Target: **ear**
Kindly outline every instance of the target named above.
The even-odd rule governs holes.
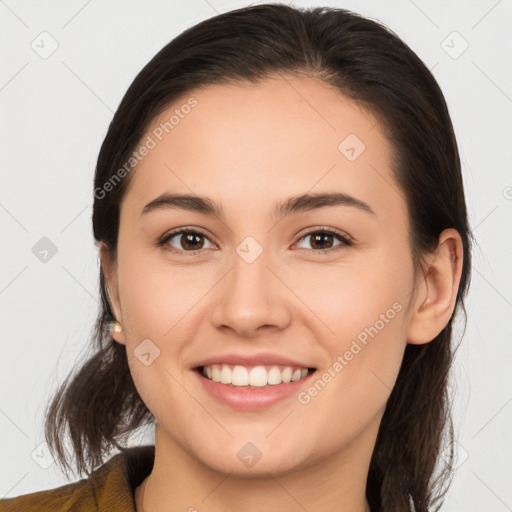
[[[448,324],[454,310],[463,267],[463,246],[461,238],[457,230],[451,228],[443,231],[439,237],[438,247],[435,252],[426,256],[425,260],[427,264],[423,281],[418,285],[413,302],[407,329],[407,342],[411,344],[424,344],[433,340]]]
[[[112,331],[111,334],[114,340],[121,344],[126,344],[125,333],[119,298],[119,294],[117,274],[117,265],[113,260],[111,252],[108,246],[103,241],[99,243],[99,253],[101,265],[105,280],[110,306],[115,319],[121,324],[121,331],[119,332]]]

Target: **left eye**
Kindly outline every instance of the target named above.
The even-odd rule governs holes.
[[[325,252],[333,248],[341,245],[350,246],[351,244],[350,240],[342,235],[332,231],[326,230],[321,230],[317,231],[313,231],[301,237],[298,243],[303,241],[310,237],[312,238],[310,243],[313,248],[317,250],[316,252]],[[337,245],[333,245],[333,239],[337,239],[342,242]]]

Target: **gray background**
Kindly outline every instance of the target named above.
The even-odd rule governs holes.
[[[198,0],[177,3],[161,0],[146,2],[122,1],[66,1],[24,2],[0,1],[0,31],[1,173],[0,204],[1,254],[0,295],[0,496],[15,496],[68,483],[52,461],[43,442],[43,414],[49,395],[84,355],[98,306],[98,260],[90,223],[95,159],[112,116],[124,92],[143,65],[172,38],[191,25],[219,13],[250,4],[244,1]],[[473,252],[474,268],[468,302],[468,322],[465,337],[457,354],[454,375],[458,468],[443,510],[473,512],[510,510],[512,506],[511,469],[512,371],[512,330],[508,320],[512,314],[511,237],[512,201],[512,65],[512,3],[506,0],[456,1],[397,0],[395,1],[295,1],[296,6],[330,5],[347,8],[381,21],[394,30],[420,57],[433,72],[446,97],[458,139],[471,224],[478,244]],[[134,434],[130,444],[152,443],[150,431]],[[52,252],[43,236],[48,238],[58,252]],[[459,321],[458,336],[463,332]]]

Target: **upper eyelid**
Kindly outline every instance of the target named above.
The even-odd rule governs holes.
[[[317,227],[304,228],[305,230],[302,235],[297,235],[298,239],[299,240],[305,237],[315,233],[322,232],[326,232],[330,234],[333,234],[339,237],[344,238],[348,241],[352,242],[353,238],[347,233],[341,230],[337,230],[337,229],[324,226],[319,226]]]

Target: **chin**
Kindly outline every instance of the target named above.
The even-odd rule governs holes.
[[[270,457],[262,454],[261,458],[251,465],[240,461],[236,456],[228,458],[224,453],[224,460],[217,459],[215,462],[208,460],[202,460],[204,465],[219,473],[228,474],[230,478],[245,480],[262,478],[263,479],[268,479],[270,474],[274,477],[281,477],[286,475],[299,469],[301,465],[299,461],[290,460],[288,454],[282,452]]]
[[[198,446],[193,448],[194,457],[204,465],[219,473],[228,474],[232,477],[243,479],[262,478],[268,479],[269,475],[276,476],[282,476],[299,469],[303,469],[310,465],[314,465],[314,461],[307,462],[308,455],[302,451],[304,443],[297,439],[296,444],[290,443],[284,447],[282,440],[276,437],[276,444],[267,440],[257,441],[249,441],[256,438],[249,436],[246,431],[244,436],[231,438],[223,442],[219,441],[202,447]]]

